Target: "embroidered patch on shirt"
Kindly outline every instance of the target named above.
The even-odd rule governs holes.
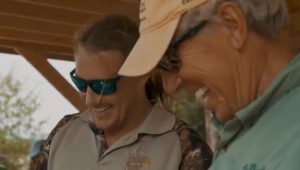
[[[130,153],[129,158],[127,162],[126,169],[124,170],[142,170],[146,167],[150,165],[151,161],[147,156],[145,156],[138,154],[131,154]]]
[[[264,166],[259,167],[257,164],[246,164],[243,168],[243,170],[266,170],[266,167]]]

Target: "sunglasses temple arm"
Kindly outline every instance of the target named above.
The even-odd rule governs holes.
[[[104,86],[101,91],[100,96],[98,103],[99,104],[100,104],[103,92]],[[92,117],[91,113],[89,113],[89,120],[92,122],[94,122],[93,115]]]
[[[102,96],[104,90],[104,86],[101,91],[100,96],[98,103],[99,104],[100,104]]]

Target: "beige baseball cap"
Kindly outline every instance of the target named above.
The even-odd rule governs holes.
[[[175,32],[180,20],[181,16],[187,11],[193,8],[203,4],[209,0],[141,0],[140,9],[140,29],[139,27],[140,36],[138,40],[124,63],[119,71],[119,74],[125,76],[138,76],[143,75],[151,71],[158,63],[162,57],[166,50]]]

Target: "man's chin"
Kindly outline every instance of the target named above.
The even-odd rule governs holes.
[[[101,131],[105,131],[111,128],[111,125],[102,123],[96,123],[96,126],[97,128],[103,130]]]

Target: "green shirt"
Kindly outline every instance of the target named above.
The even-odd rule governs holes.
[[[236,115],[234,119],[224,124],[219,123],[215,118],[213,122],[218,130],[222,140],[210,170],[300,170],[300,53],[278,76],[272,83],[265,93],[245,108],[239,111]]]

